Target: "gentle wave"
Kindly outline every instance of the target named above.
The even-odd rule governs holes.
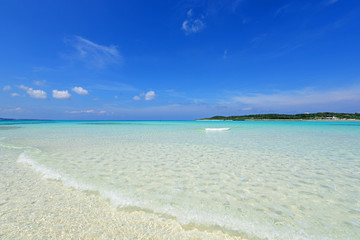
[[[27,156],[25,152],[24,152],[19,155],[17,162],[23,163],[28,165],[37,172],[45,179],[60,180],[64,183],[65,186],[69,186],[80,190],[92,190],[90,191],[96,190],[96,188],[87,184],[82,183],[72,178],[65,174],[52,169],[38,163]]]
[[[98,192],[102,196],[109,200],[113,205],[120,207],[129,207],[133,206],[140,207],[145,204],[140,204],[139,202],[135,202],[131,200],[124,197],[120,192],[111,190],[105,190],[100,188],[93,185],[88,184],[75,179],[68,175],[59,171],[49,168],[43,165],[38,163],[29,157],[23,152],[18,156],[17,162],[26,164],[41,175],[44,179],[58,180],[62,182],[65,186],[74,188],[75,189],[85,191],[91,191]]]

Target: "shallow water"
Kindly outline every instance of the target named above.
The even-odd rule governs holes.
[[[140,210],[181,224],[182,228],[209,231],[221,230],[222,232],[251,239],[360,239],[360,124],[356,122],[227,122],[125,121],[101,121],[93,122],[61,121],[57,122],[3,122],[7,128],[0,134],[0,149],[5,153],[16,153],[15,161],[34,174],[40,174],[43,178],[59,180],[66,186],[93,193],[109,200],[119,211]],[[205,131],[205,128],[231,128],[227,131]]]

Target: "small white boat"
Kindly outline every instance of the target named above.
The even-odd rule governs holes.
[[[230,130],[230,128],[205,128],[205,131],[226,131]]]

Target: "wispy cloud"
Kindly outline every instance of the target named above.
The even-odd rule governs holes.
[[[223,59],[227,59],[228,55],[228,51],[229,50],[225,49],[223,55]]]
[[[275,13],[274,14],[275,18],[276,17],[281,14],[285,12],[289,9],[290,5],[290,3],[289,3],[285,5],[284,5],[277,9]]]
[[[231,5],[232,12],[235,12],[240,5],[241,2],[243,2],[243,0],[234,0],[232,3],[232,7]]]
[[[25,90],[28,95],[33,98],[42,99],[46,99],[47,97],[47,93],[45,91],[41,90],[35,90],[32,88],[22,85],[19,85],[21,86],[17,86],[21,89]]]
[[[22,108],[20,107],[16,107],[18,108],[9,109],[5,109],[2,111],[7,112],[18,112],[22,110]]]
[[[110,63],[117,63],[121,57],[116,46],[112,45],[108,46],[101,45],[79,36],[75,36],[70,39],[66,39],[66,42],[69,42],[76,50],[74,57],[89,64],[93,66],[100,67],[104,67]]]
[[[234,102],[243,104],[249,107],[259,108],[266,109],[279,109],[283,107],[291,107],[295,109],[299,106],[307,106],[311,107],[318,106],[327,106],[331,107],[332,104],[347,103],[353,103],[351,104],[359,103],[360,99],[360,87],[353,87],[351,88],[340,89],[330,90],[316,90],[309,88],[300,90],[290,91],[280,91],[273,93],[266,94],[262,93],[255,94],[249,95],[241,95],[232,98]]]
[[[100,114],[104,114],[107,112],[103,110],[98,111],[92,110],[75,110],[73,111],[67,111],[64,113],[77,114],[98,114],[102,115]]]
[[[7,91],[12,89],[11,86],[7,85],[2,88],[3,91]]]
[[[267,33],[263,33],[259,35],[253,38],[252,38],[250,42],[253,44],[255,44],[262,41],[267,37]]]
[[[57,90],[53,90],[52,93],[53,98],[60,99],[68,99],[72,96],[71,95],[68,91],[69,90],[63,90],[61,91]]]
[[[11,93],[10,95],[13,97],[16,97],[21,96],[17,93]]]
[[[175,120],[184,119],[190,119],[208,117],[219,114],[221,115],[225,115],[229,113],[228,109],[225,107],[214,105],[189,103],[185,104],[177,103],[170,103],[165,105],[151,106],[146,106],[144,105],[137,108],[124,108],[116,106],[109,108],[109,112],[113,112],[114,116],[126,116],[126,119],[151,119],[155,120],[164,119],[171,119]]]
[[[182,24],[182,29],[187,35],[192,33],[196,33],[200,31],[205,28],[205,23],[203,22],[204,16],[202,16],[198,18],[194,18],[193,15],[193,9],[189,9],[187,13],[187,17],[186,18]]]
[[[45,85],[46,84],[46,80],[35,80],[37,81],[33,81],[33,85],[34,84],[38,86]]]
[[[47,67],[33,67],[32,70],[34,72],[43,72],[56,71],[56,69]]]
[[[325,4],[327,5],[331,5],[336,3],[340,1],[338,0],[327,0]]]
[[[119,82],[106,81],[102,81],[101,80],[102,84],[96,84],[88,87],[91,89],[101,90],[108,91],[121,91],[119,92],[126,91],[138,91],[138,89],[128,84],[123,83]]]
[[[86,95],[88,94],[88,90],[85,89],[81,87],[74,87],[73,86],[72,91],[80,95]]]
[[[135,101],[140,101],[142,99],[138,96],[134,96],[133,99]]]

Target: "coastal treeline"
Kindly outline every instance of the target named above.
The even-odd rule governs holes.
[[[330,120],[353,119],[360,120],[360,113],[344,113],[324,112],[320,112],[318,113],[314,113],[292,114],[257,114],[251,115],[229,116],[213,116],[215,117],[200,119],[203,120],[230,120],[235,121],[256,120],[277,120],[275,119],[284,120],[288,119],[291,120]]]

